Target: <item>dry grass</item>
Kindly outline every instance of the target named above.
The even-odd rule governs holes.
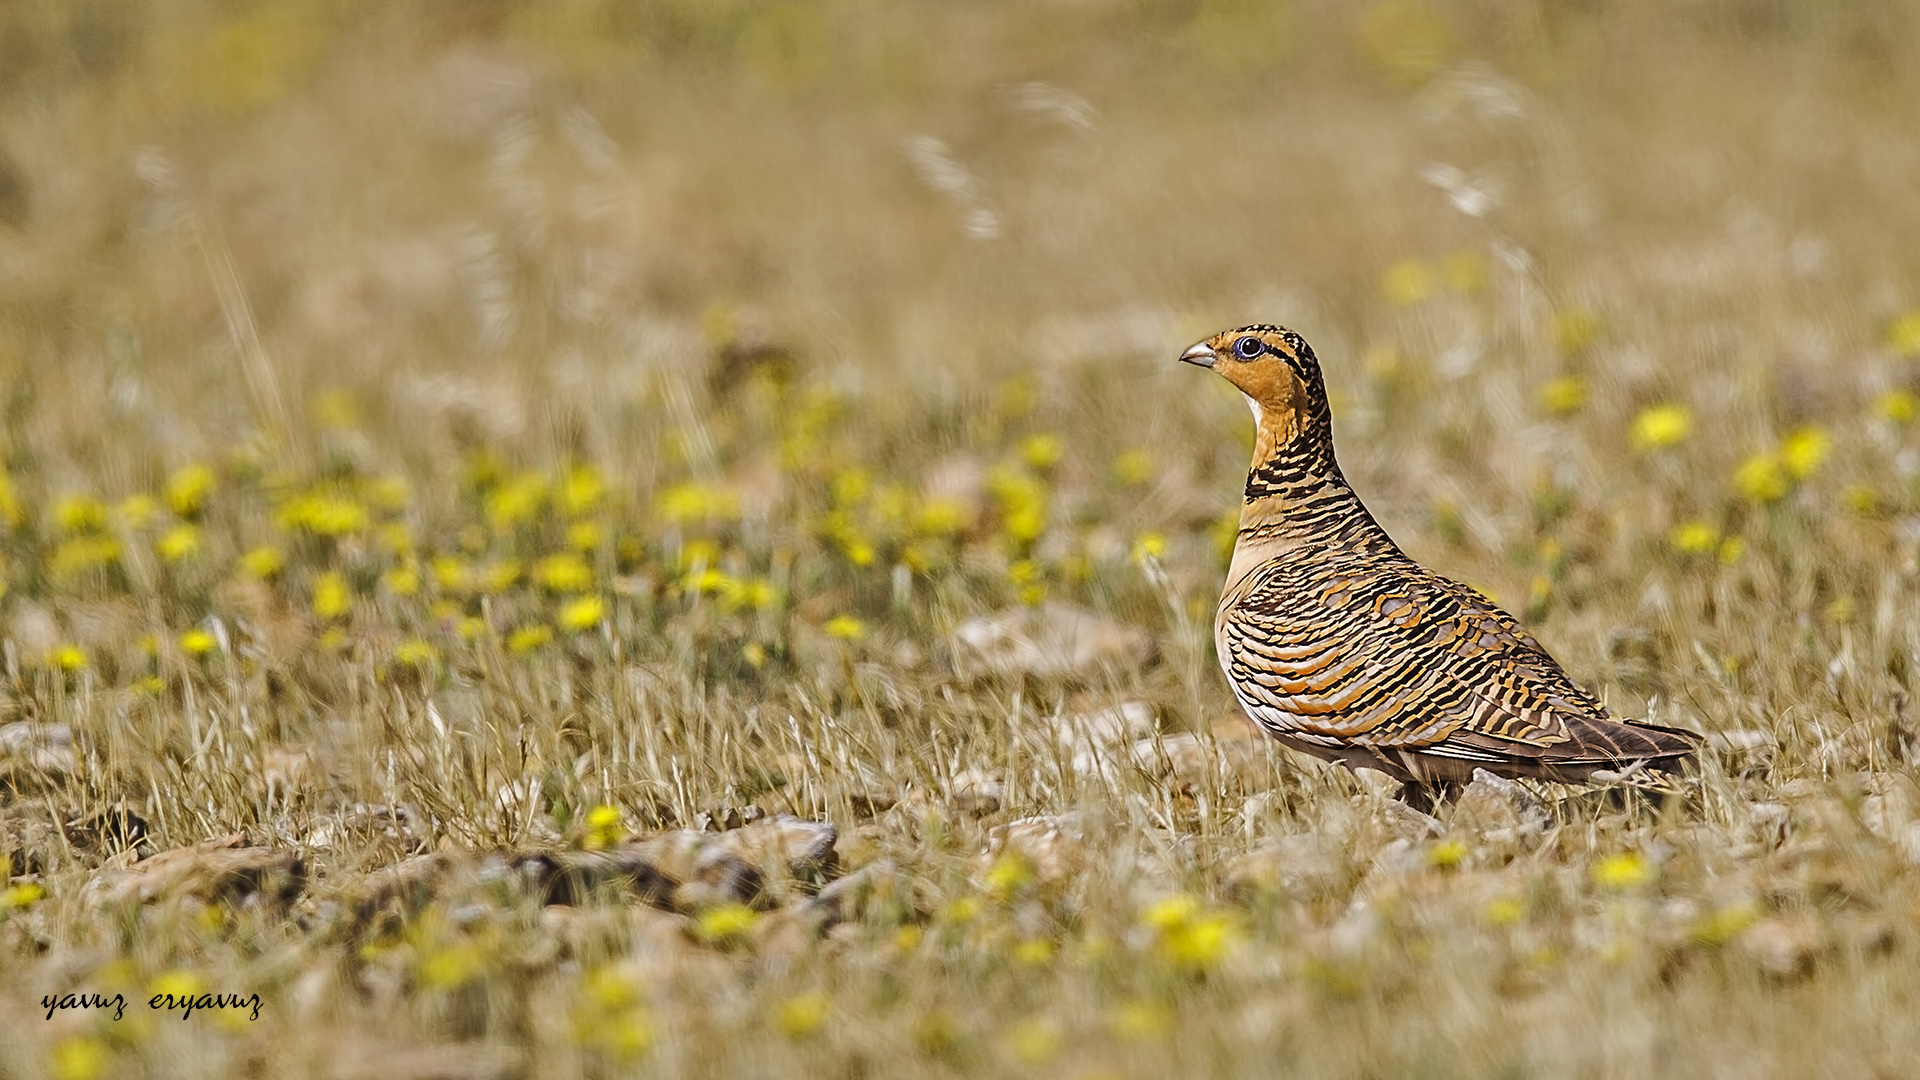
[[[1919,236],[1920,11],[1905,3],[1508,4],[1145,2],[222,3],[164,0],[146,5],[23,3],[0,12],[0,861],[0,1076],[1142,1075],[1897,1076],[1917,1056],[1920,815],[1909,704],[1920,599]],[[1369,782],[1251,741],[1213,664],[1206,632],[1250,431],[1230,388],[1171,360],[1204,332],[1259,318],[1300,328],[1326,361],[1344,467],[1412,554],[1503,599],[1618,710],[1716,735],[1693,794],[1667,807],[1548,789],[1546,817],[1480,790],[1429,828]],[[965,641],[1072,610],[1099,621],[1086,654],[982,655]],[[753,809],[835,825],[837,858],[788,860]],[[151,1012],[149,994],[204,989],[260,995],[260,1011]],[[65,992],[127,996],[126,1017],[38,1005]]]

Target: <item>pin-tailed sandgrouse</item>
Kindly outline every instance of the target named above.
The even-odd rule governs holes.
[[[1274,325],[1254,325],[1220,333],[1188,349],[1179,359],[1220,373],[1248,398],[1258,427],[1235,546],[1214,628],[1220,663],[1241,706],[1258,726],[1287,746],[1353,767],[1379,770],[1404,782],[1407,801],[1424,808],[1484,768],[1497,775],[1580,783],[1599,770],[1674,770],[1698,745],[1692,733],[1613,718],[1513,617],[1476,591],[1427,570],[1402,553],[1348,485],[1334,457],[1329,403],[1317,359],[1300,334]]]

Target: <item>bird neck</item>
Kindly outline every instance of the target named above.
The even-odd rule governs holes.
[[[1275,495],[1315,488],[1329,482],[1345,487],[1333,452],[1330,417],[1322,410],[1291,410],[1283,417],[1262,409],[1256,404],[1253,409],[1256,422],[1256,436],[1253,457],[1244,492],[1245,503],[1250,504]]]
[[[1260,415],[1253,459],[1247,478],[1232,564],[1227,577],[1229,591],[1257,567],[1292,553],[1341,549],[1398,552],[1389,537],[1371,516],[1343,476],[1334,457],[1330,427],[1325,416],[1297,415],[1293,423],[1282,425]]]

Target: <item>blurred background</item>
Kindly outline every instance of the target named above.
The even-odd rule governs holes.
[[[1490,352],[1507,354],[1532,378],[1558,374],[1570,345],[1597,334],[1596,376],[1649,396],[1723,362],[1733,327],[1766,327],[1751,376],[1813,394],[1856,377],[1891,322],[1915,303],[1916,17],[1911,4],[1729,0],[1561,3],[1073,0],[1034,3],[703,0],[418,3],[159,0],[140,4],[17,1],[0,10],[0,367],[11,398],[58,400],[56,446],[82,460],[104,430],[140,432],[147,469],[285,420],[326,387],[379,391],[371,403],[418,415],[412,394],[428,383],[535,425],[557,393],[621,396],[655,369],[700,367],[729,340],[782,349],[835,384],[951,394],[958,382],[1025,371],[1158,386],[1165,359],[1197,335],[1254,318],[1297,325],[1354,394],[1363,358],[1395,352],[1459,376]]]

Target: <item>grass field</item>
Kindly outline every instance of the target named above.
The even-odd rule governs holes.
[[[1920,7],[1910,3],[1123,0],[658,0],[378,4],[365,0],[19,0],[0,9],[0,1078],[763,1076],[1853,1077],[1910,1075],[1920,1057],[1920,738],[1910,702],[1920,624]],[[1391,788],[1256,740],[1214,664],[1209,628],[1253,432],[1234,391],[1173,358],[1200,336],[1253,320],[1296,327],[1324,359],[1345,473],[1411,555],[1501,600],[1617,711],[1708,734],[1699,773],[1674,800],[1478,786],[1431,821],[1394,802]]]

